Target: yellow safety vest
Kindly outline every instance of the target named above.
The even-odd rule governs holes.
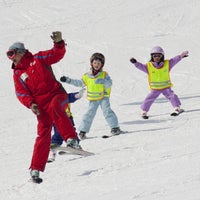
[[[154,67],[153,63],[152,62],[148,62],[147,65],[148,73],[148,77],[149,85],[150,89],[159,90],[167,88],[172,87],[172,84],[170,79],[169,70],[169,60],[165,60],[164,63],[163,67],[158,69],[159,68]]]
[[[107,72],[103,71],[97,75],[99,76],[93,78],[88,75],[88,73],[84,74],[82,77],[82,79],[84,83],[87,87],[87,99],[92,101],[104,99],[102,98],[106,97],[110,97],[111,88],[105,88],[103,84],[96,84],[95,82],[96,80],[101,78],[105,79]]]
[[[71,116],[73,117],[72,112],[71,114],[70,108],[71,106],[69,102],[68,105],[66,109],[65,110],[66,113],[68,117],[72,117]]]

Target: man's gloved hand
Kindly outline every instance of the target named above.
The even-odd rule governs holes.
[[[71,79],[69,77],[63,76],[60,78],[61,83],[62,82],[70,83],[71,81]]]
[[[130,62],[134,64],[135,63],[138,61],[136,59],[132,57],[130,60]]]
[[[80,99],[83,95],[84,91],[85,93],[86,88],[84,87],[82,88],[81,88],[77,94],[74,96],[78,99]]]
[[[30,108],[34,114],[39,115],[40,113],[39,109],[38,108],[37,104],[33,103]]]
[[[185,57],[188,57],[188,53],[190,52],[187,51],[183,51],[185,52],[182,52],[180,56],[181,56],[181,59]]]
[[[94,82],[97,84],[105,84],[105,79],[101,78],[98,79]]]
[[[59,31],[55,31],[57,32],[52,32],[52,33],[51,37],[54,42],[57,43],[63,40],[62,37],[62,33]]]

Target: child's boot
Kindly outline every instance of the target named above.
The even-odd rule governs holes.
[[[86,132],[82,131],[80,131],[79,136],[80,140],[83,140],[87,138],[86,136]]]
[[[124,132],[118,127],[113,128],[111,130],[111,134],[114,135],[118,135]]]
[[[141,115],[143,119],[148,119],[150,117],[148,116],[146,111],[142,111]]]

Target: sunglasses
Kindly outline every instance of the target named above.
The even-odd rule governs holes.
[[[15,56],[17,52],[16,50],[8,50],[10,51],[6,51],[8,52],[6,53],[8,58],[11,59],[13,59]]]
[[[160,58],[164,55],[160,54],[153,54],[152,57],[154,58],[158,57],[156,58]]]

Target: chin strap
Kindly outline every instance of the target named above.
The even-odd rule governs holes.
[[[101,70],[102,72],[102,67],[98,70],[94,70],[96,69],[92,68],[92,74],[95,75],[99,73]]]
[[[98,70],[92,69],[92,74],[95,75],[100,71]]]

